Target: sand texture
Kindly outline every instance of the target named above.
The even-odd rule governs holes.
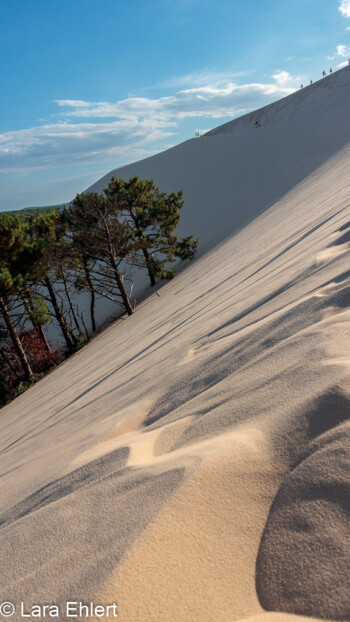
[[[347,110],[350,93],[350,67],[258,112],[262,128],[254,128],[255,114],[245,116],[206,135],[113,173],[151,177],[163,188],[186,191],[181,233],[200,235],[201,255],[139,306],[132,317],[114,324],[73,357],[0,412],[0,488],[2,511],[0,518],[0,599],[30,603],[63,603],[68,599],[106,604],[117,601],[120,622],[198,622],[205,619],[211,622],[300,622],[315,620],[350,621],[350,467],[350,118]],[[94,189],[105,187],[107,176]],[[17,611],[11,620],[22,620]]]

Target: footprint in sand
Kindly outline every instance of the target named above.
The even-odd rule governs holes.
[[[350,309],[350,289],[349,278],[339,283],[335,282],[330,283],[321,289],[316,293],[316,297],[323,297],[328,299],[327,301],[328,305],[324,311],[324,319],[334,316]]]
[[[195,358],[196,351],[195,348],[190,348],[185,356],[178,364],[178,366],[180,366],[190,362]]]
[[[318,263],[330,260],[342,254],[347,251],[350,247],[350,228],[350,224],[346,222],[335,234],[342,233],[338,237],[329,244],[328,247],[319,253],[318,254],[316,259]],[[341,232],[345,231],[345,233]]]
[[[189,349],[185,356],[180,361],[180,362],[176,365],[181,366],[190,362],[196,358],[205,354],[213,350],[217,344],[218,343],[214,342],[212,343],[200,345],[196,348],[193,347]]]
[[[337,290],[339,286],[337,283],[333,282],[328,284],[327,285],[316,292],[316,297],[326,297],[331,295]]]

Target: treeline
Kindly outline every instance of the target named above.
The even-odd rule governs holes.
[[[19,210],[7,212],[10,215],[16,216],[18,218],[23,221],[28,221],[32,220],[37,216],[44,213],[47,213],[54,210],[57,211],[61,211],[65,207],[65,203],[61,205],[56,205],[37,207],[31,207],[23,208]]]
[[[168,265],[176,259],[193,259],[199,241],[192,236],[179,238],[175,232],[183,205],[183,191],[167,194],[159,190],[152,181],[133,177],[128,182],[114,177],[102,194],[93,193],[79,194],[66,209],[35,214],[26,220],[4,213],[0,214],[0,405],[5,404],[52,367],[81,347],[96,330],[96,302],[101,299],[112,301],[130,316],[134,312],[133,285],[133,271],[135,267],[145,270],[152,286],[159,279],[171,279],[174,273]],[[61,334],[64,348],[53,350],[46,336],[46,326],[53,322]],[[89,298],[88,315],[79,306],[79,296],[82,292]]]

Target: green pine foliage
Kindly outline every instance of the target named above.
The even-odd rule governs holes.
[[[33,207],[29,207],[18,210],[9,211],[5,212],[8,216],[15,217],[22,222],[32,222],[35,218],[41,214],[45,213],[49,213],[53,211],[59,212],[63,210],[66,204],[54,206]]]
[[[64,356],[69,356],[85,343],[96,329],[95,305],[97,300],[104,298],[121,305],[129,316],[134,312],[134,302],[131,297],[134,267],[146,270],[152,286],[159,280],[172,278],[174,274],[171,264],[178,260],[193,259],[198,246],[198,239],[193,236],[181,237],[176,232],[184,202],[183,191],[167,193],[160,190],[152,180],[140,179],[136,176],[127,181],[114,177],[102,194],[92,193],[78,194],[72,203],[63,209],[43,208],[30,208],[14,213],[0,213],[0,407],[12,399],[44,374]],[[66,346],[60,354],[51,348],[45,333],[45,326],[52,321],[61,332]],[[90,297],[90,331],[86,327],[83,315],[79,310],[77,301],[81,292],[87,292]]]
[[[198,246],[198,238],[191,236],[180,238],[175,232],[180,220],[180,212],[184,204],[183,191],[167,193],[161,191],[155,184],[153,180],[140,179],[135,175],[127,182],[120,178],[112,177],[104,192],[109,201],[115,204],[116,212],[128,226],[130,238],[135,241],[135,248],[138,249],[139,265],[144,265],[147,269],[151,284],[155,285],[156,279],[171,279],[174,275],[174,271],[167,266],[178,258],[182,260],[193,258]]]

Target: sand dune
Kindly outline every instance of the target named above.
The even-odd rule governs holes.
[[[118,602],[119,620],[124,622],[157,621],[200,621],[294,622],[308,620],[350,620],[349,549],[349,485],[350,189],[350,125],[345,108],[350,92],[350,68],[259,112],[262,128],[250,128],[255,115],[247,116],[153,158],[122,169],[123,173],[151,176],[165,189],[185,189],[183,232],[200,232],[203,255],[142,304],[133,316],[110,327],[84,349],[0,412],[0,487],[3,508],[0,535],[1,598],[15,602],[19,621],[19,603],[63,603],[68,599],[105,604]]]

